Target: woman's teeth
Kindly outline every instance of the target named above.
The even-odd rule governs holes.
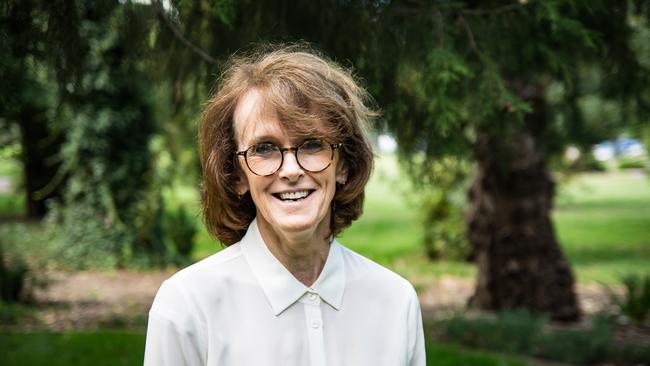
[[[295,200],[304,198],[309,195],[309,191],[304,190],[306,191],[291,192],[279,193],[278,195],[281,200]]]

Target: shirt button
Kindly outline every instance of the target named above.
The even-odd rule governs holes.
[[[310,299],[308,300],[315,301],[317,299],[317,295],[313,293],[310,293],[308,297]]]
[[[320,323],[318,321],[314,321],[313,323],[312,321],[312,328],[317,329],[320,327]]]

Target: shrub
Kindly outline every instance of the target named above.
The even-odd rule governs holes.
[[[545,358],[573,364],[590,364],[608,359],[609,353],[609,349],[612,342],[612,327],[606,319],[602,318],[595,318],[590,329],[558,329],[545,333],[538,343],[536,354]]]
[[[195,238],[198,231],[198,228],[196,218],[186,210],[185,206],[181,205],[178,209],[168,214],[166,218],[166,228],[167,236],[171,241],[178,255],[184,259],[188,259],[194,247]]]
[[[531,353],[533,348],[541,334],[546,318],[533,314],[525,310],[515,310],[500,313],[496,319],[469,319],[458,316],[451,319],[447,325],[447,337],[452,341],[474,347],[513,353]]]
[[[441,336],[443,340],[474,348],[510,353],[514,353],[573,364],[589,364],[614,361],[618,364],[650,364],[650,346],[614,340],[613,324],[606,317],[597,317],[593,319],[591,326],[585,329],[581,328],[556,327],[549,325],[546,318],[523,310],[502,312],[495,318],[478,318],[472,319],[457,315],[451,319],[441,322],[438,327],[442,329]]]
[[[646,163],[647,163],[646,159],[642,157],[622,157],[618,159],[618,168],[622,170],[629,169],[642,169],[646,167]]]
[[[23,226],[7,225],[0,226],[0,302],[11,303],[30,302],[33,298],[33,292],[36,288],[45,286],[46,284],[44,273],[38,273],[35,269],[44,267],[37,258],[30,258],[30,246],[24,242],[35,239]]]
[[[648,319],[650,315],[650,274],[643,275],[637,274],[631,274],[622,278],[621,281],[625,289],[625,294],[621,297],[610,290],[610,296],[613,302],[617,307],[621,315],[623,315],[639,324],[644,324]]]
[[[0,240],[0,299],[4,302],[18,302],[24,297],[29,269],[26,263],[22,257],[13,253],[6,253],[5,245]]]

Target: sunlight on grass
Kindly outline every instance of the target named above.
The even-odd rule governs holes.
[[[603,282],[608,283],[617,282],[623,274],[648,272],[650,260],[650,182],[642,174],[630,172],[604,174],[587,174],[579,176],[560,189],[554,216],[559,239],[577,274],[578,280],[582,282]]]

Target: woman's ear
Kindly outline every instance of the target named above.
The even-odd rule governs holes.
[[[241,178],[240,178],[236,184],[235,186],[235,190],[240,197],[244,195],[249,190],[248,185],[249,184],[245,181],[245,177],[243,181]]]
[[[336,178],[336,182],[341,185],[345,185],[347,183],[348,177],[348,169],[347,165],[344,161],[340,161],[338,165],[337,164]]]
[[[244,195],[248,190],[249,192],[249,186],[247,178],[245,174],[241,169],[237,168],[237,180],[235,183],[234,188],[235,186],[235,191],[240,197]]]

